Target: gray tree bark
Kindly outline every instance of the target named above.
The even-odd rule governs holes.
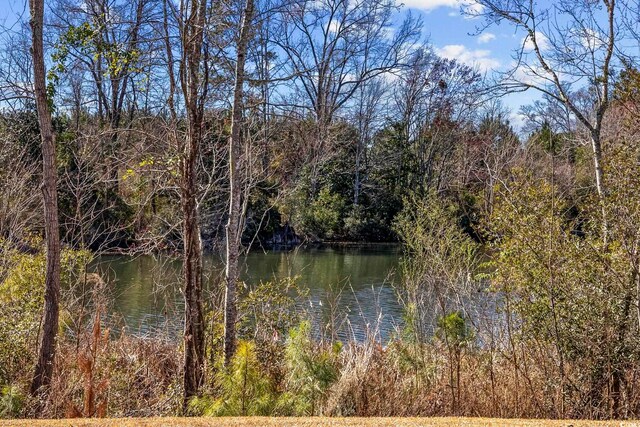
[[[241,240],[241,200],[242,192],[239,171],[239,160],[242,143],[243,101],[243,88],[245,77],[245,67],[247,48],[250,37],[251,23],[254,11],[254,0],[247,0],[245,6],[237,47],[237,57],[233,98],[231,133],[229,140],[229,178],[230,186],[229,209],[229,216],[226,228],[226,266],[225,277],[226,281],[224,319],[224,356],[225,364],[229,363],[235,352],[236,346],[237,297],[237,284],[239,275],[238,264]]]
[[[183,383],[184,390],[183,407],[185,410],[190,399],[198,393],[204,378],[204,318],[202,308],[202,252],[200,231],[198,217],[197,190],[197,167],[203,135],[204,107],[208,76],[201,73],[202,63],[207,61],[203,51],[204,28],[206,20],[207,0],[192,0],[188,11],[182,11],[187,14],[182,30],[182,55],[180,71],[180,78],[187,114],[186,140],[181,151],[181,197],[183,236],[183,272],[185,305],[184,336]],[[169,100],[173,113],[173,92]]]
[[[41,393],[48,394],[48,387],[51,382],[55,357],[59,312],[60,276],[60,251],[59,228],[57,197],[57,174],[55,141],[45,79],[46,75],[44,61],[43,38],[44,0],[30,0],[30,5],[32,37],[32,51],[34,75],[34,91],[42,143],[43,173],[42,193],[44,209],[44,222],[46,245],[46,266],[43,323],[39,340],[38,358],[30,390],[32,394]]]

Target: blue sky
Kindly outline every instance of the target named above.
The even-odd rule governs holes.
[[[516,34],[513,27],[507,25],[493,26],[478,35],[478,29],[482,23],[482,18],[474,18],[461,12],[465,9],[479,7],[462,0],[403,0],[404,7],[422,16],[424,23],[424,30],[425,34],[437,53],[441,56],[456,60],[477,68],[488,76],[497,71],[508,69],[513,62],[513,53],[521,44],[523,40],[522,34]],[[530,104],[541,96],[531,89],[530,91],[513,94],[501,98],[502,103],[512,110],[511,122],[516,128],[520,128],[522,118],[518,113],[521,105]]]
[[[22,15],[25,20],[28,19],[28,12],[29,14],[27,3],[28,0],[0,0],[0,27],[11,27]]]
[[[488,75],[497,70],[508,68],[512,61],[511,54],[522,40],[522,36],[515,34],[512,27],[505,25],[490,28],[478,36],[477,27],[481,23],[481,19],[473,19],[461,12],[461,7],[475,7],[462,4],[464,0],[403,0],[404,8],[421,15],[424,23],[424,34],[433,46],[436,52],[441,56],[457,60],[477,68]],[[25,22],[28,17],[28,11],[25,0],[0,0],[0,27],[11,27],[21,16]],[[512,122],[516,127],[520,127],[518,111],[520,106],[531,102],[540,97],[534,91],[510,95],[502,99],[503,103],[512,110]]]

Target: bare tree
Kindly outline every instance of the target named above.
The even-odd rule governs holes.
[[[547,123],[554,132],[576,132],[576,127],[575,118],[565,104],[560,102],[556,99],[552,98],[543,93],[542,99],[534,101],[532,104],[522,106],[519,111],[525,118],[525,122],[521,130],[522,134],[529,134],[536,131],[542,126]]]
[[[602,202],[606,194],[604,178],[601,133],[604,116],[610,105],[610,91],[615,68],[616,42],[622,37],[617,0],[564,0],[543,5],[533,1],[501,0],[477,0],[481,8],[475,8],[474,14],[486,18],[485,28],[505,21],[525,33],[521,44],[515,53],[513,67],[502,76],[501,86],[508,91],[523,91],[534,89],[565,105],[588,133],[592,150],[596,190]],[[583,103],[575,88],[584,88],[582,95],[589,98]],[[603,211],[603,222],[606,231],[606,218]],[[604,14],[600,6],[604,6]]]
[[[225,363],[228,363],[235,352],[236,342],[237,300],[237,283],[239,275],[238,264],[242,230],[241,209],[241,200],[242,191],[238,166],[242,141],[243,107],[243,88],[245,80],[245,65],[248,46],[252,31],[251,27],[254,11],[254,0],[247,0],[242,15],[236,50],[236,61],[233,98],[231,132],[229,140],[229,180],[230,184],[229,211],[229,216],[226,228],[226,267],[225,276],[226,280],[224,332],[224,349]]]
[[[455,152],[462,145],[455,142],[462,139],[461,134],[472,120],[479,104],[481,91],[481,79],[479,74],[471,68],[456,61],[440,58],[427,47],[415,50],[411,58],[398,74],[393,93],[393,116],[401,126],[403,141],[413,152],[416,162],[416,176],[413,184],[419,187],[430,187],[440,192],[451,180],[446,180],[452,172],[452,159]]]
[[[376,125],[380,123],[380,105],[385,91],[384,86],[384,80],[378,78],[369,81],[360,86],[356,96],[356,110],[354,118],[358,128],[358,135],[356,145],[354,174],[353,197],[353,202],[354,206],[358,206],[363,183],[366,179],[366,174],[363,178],[363,173],[367,168],[367,151],[374,133],[376,129]]]
[[[27,25],[20,25],[18,29],[14,31],[4,28],[0,33],[0,44],[2,48],[0,52],[0,100],[2,100],[4,108],[9,108],[13,110],[25,110],[33,108],[32,77],[33,66],[32,61],[32,55],[30,51],[32,41],[30,32]]]
[[[131,104],[136,92],[136,75],[141,74],[143,62],[149,62],[149,58],[153,52],[146,33],[149,26],[151,8],[149,0],[138,0],[123,3],[100,0],[90,0],[79,4],[73,0],[59,0],[55,13],[55,26],[59,32],[55,55],[56,65],[66,72],[67,62],[74,69],[88,75],[93,87],[91,101],[96,111],[99,123],[104,132],[101,136],[102,154],[105,158],[106,173],[105,182],[110,190],[116,191],[118,187],[118,168],[121,163],[119,141],[122,124],[126,118],[127,102]],[[70,90],[74,91],[73,82]]]
[[[192,0],[180,3],[179,11],[170,1],[166,0],[164,4],[164,27],[169,81],[170,87],[167,101],[171,118],[171,134],[179,150],[180,190],[182,221],[184,300],[185,300],[184,333],[183,384],[184,389],[183,408],[187,407],[190,398],[196,395],[204,380],[204,321],[202,303],[202,246],[198,212],[198,196],[197,173],[204,130],[204,109],[208,87],[208,48],[205,42],[205,26],[207,22],[207,0]],[[186,112],[186,131],[183,139],[178,130],[180,125],[176,106],[175,95],[178,86],[174,69],[173,47],[170,40],[169,17],[175,15],[180,36],[179,82]]]
[[[17,147],[15,142],[21,132],[24,138],[25,129],[19,127],[14,132],[9,124],[15,117],[0,117],[0,128],[4,128],[0,133],[0,164],[5,165],[12,164],[11,168],[0,168],[0,214],[0,239],[13,245],[17,244],[21,246],[25,242],[31,226],[35,224],[42,224],[43,220],[42,213],[42,198],[37,192],[40,176],[38,169],[40,165],[32,160],[29,150],[23,147]]]
[[[31,386],[31,393],[48,392],[47,388],[51,382],[56,348],[56,338],[58,330],[60,283],[60,246],[58,212],[57,195],[57,175],[55,139],[47,94],[43,41],[44,0],[30,0],[30,9],[31,17],[34,90],[42,144],[43,178],[42,190],[43,196],[45,234],[46,242],[46,259],[45,294],[43,324],[39,342],[38,358]]]
[[[311,186],[314,193],[317,169],[328,151],[329,129],[337,112],[352,98],[360,86],[365,82],[393,71],[404,62],[410,51],[410,46],[419,34],[421,23],[410,16],[391,34],[392,17],[398,6],[391,0],[368,0],[353,2],[345,0],[301,0],[292,4],[283,18],[283,26],[276,40],[277,45],[286,53],[288,73],[294,77],[293,97],[297,100],[288,102],[291,106],[311,112],[316,124],[315,138],[307,159],[311,167]]]

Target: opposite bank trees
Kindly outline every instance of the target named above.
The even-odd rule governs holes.
[[[304,148],[306,153],[305,166],[310,169],[311,193],[316,195],[321,165],[336,154],[331,129],[346,109],[359,110],[356,99],[359,91],[365,85],[394,72],[406,64],[421,30],[421,22],[409,16],[394,28],[394,14],[400,8],[391,0],[366,0],[362,1],[330,0],[315,1],[303,0],[293,2],[282,15],[282,27],[274,40],[286,59],[283,67],[291,78],[287,80],[288,94],[282,102],[305,114],[309,114],[314,120],[313,138]],[[360,184],[356,182],[355,191],[359,191]]]

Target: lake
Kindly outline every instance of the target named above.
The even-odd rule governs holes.
[[[327,246],[319,248],[301,248],[291,251],[252,251],[241,259],[241,279],[250,287],[261,282],[295,275],[299,286],[308,289],[308,297],[302,303],[317,327],[323,327],[333,318],[342,326],[339,336],[343,339],[362,339],[368,330],[379,329],[378,339],[385,340],[390,337],[402,319],[402,311],[392,284],[398,278],[398,270],[401,251],[398,246]],[[94,266],[109,283],[108,290],[111,298],[110,317],[113,323],[125,328],[131,333],[151,336],[161,334],[178,338],[182,330],[183,301],[180,289],[181,261],[166,257],[142,256],[101,256]],[[223,276],[224,266],[221,255],[205,255],[204,265],[206,289]]]

